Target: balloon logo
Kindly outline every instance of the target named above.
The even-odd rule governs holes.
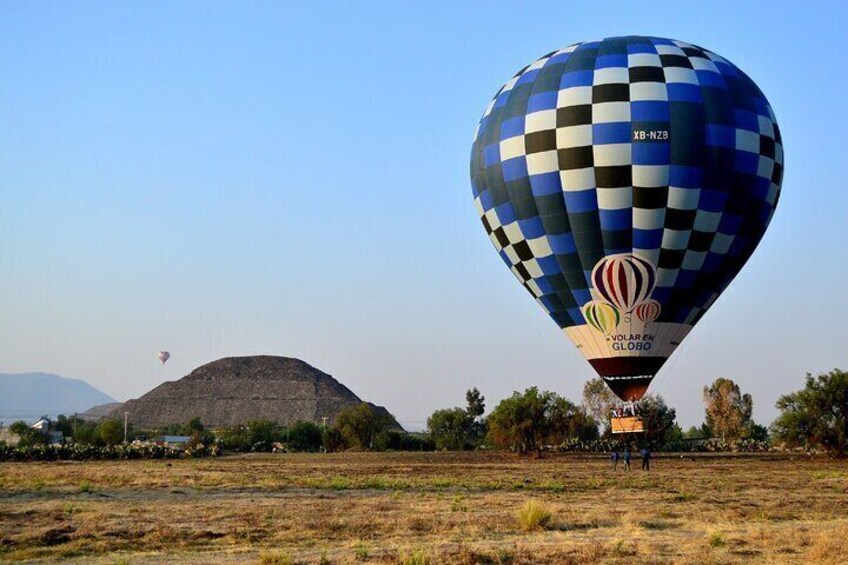
[[[170,353],[169,352],[164,350],[161,350],[157,352],[157,357],[162,364],[163,366],[167,362],[170,357]]]
[[[661,306],[656,300],[646,300],[634,308],[634,313],[639,320],[646,324],[657,320],[661,311]]]
[[[632,313],[645,325],[658,319],[662,309],[661,305],[655,300],[649,298],[655,287],[656,281],[655,267],[646,260],[631,254],[618,254],[602,258],[593,268],[591,278],[595,291],[607,300],[592,300],[583,308],[584,316],[589,324],[596,329],[609,335],[618,325],[621,312],[628,314]],[[615,313],[615,322],[612,326],[602,321],[605,314],[607,319],[611,308]],[[629,321],[630,317],[625,317],[625,321]]]
[[[584,316],[587,322],[597,330],[606,334],[612,333],[618,325],[620,321],[620,313],[614,306],[606,302],[600,301],[590,301],[584,306],[583,311]]]
[[[744,266],[765,233],[779,200],[784,168],[783,142],[775,114],[760,88],[738,67],[714,52],[686,42],[658,37],[626,36],[574,44],[546,54],[508,79],[486,106],[474,135],[470,166],[474,203],[483,226],[502,261],[621,399],[639,399],[668,358]]]
[[[591,278],[595,288],[606,300],[614,305],[621,311],[627,313],[631,312],[636,304],[644,302],[653,292],[656,281],[655,269],[650,263],[631,254],[620,254],[606,257],[600,260],[593,269]]]

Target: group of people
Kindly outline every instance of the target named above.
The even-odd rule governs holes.
[[[631,468],[631,453],[629,447],[626,447],[621,455],[617,449],[612,451],[611,456],[611,461],[613,470],[617,470],[617,467],[619,460],[623,459],[624,463],[624,470],[628,472]],[[650,471],[650,464],[651,454],[647,447],[643,447],[639,452],[642,459],[642,470],[646,471]]]
[[[639,408],[637,404],[630,403],[619,407],[614,407],[611,411],[611,415],[613,418],[633,416],[640,416],[640,412]]]

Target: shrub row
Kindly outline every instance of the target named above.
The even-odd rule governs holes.
[[[706,440],[690,441],[678,441],[665,445],[663,451],[690,452],[700,452],[704,453],[711,452],[766,452],[773,451],[774,448],[769,441],[749,439],[743,439],[732,442],[726,441],[716,438]]]
[[[744,439],[733,442],[729,442],[716,438],[702,440],[678,440],[667,443],[657,451],[668,452],[764,452],[775,450],[768,441]],[[624,440],[601,438],[596,440],[582,441],[575,439],[568,440],[559,445],[547,447],[550,451],[569,452],[610,452],[615,449],[620,450],[624,448],[625,444]],[[638,436],[630,446],[637,448],[641,447]]]
[[[221,448],[217,445],[205,446],[201,444],[194,447],[182,449],[157,445],[126,445],[102,446],[78,444],[16,446],[0,445],[0,461],[44,461],[67,460],[119,460],[142,459],[172,459],[188,457],[197,457],[218,456]]]

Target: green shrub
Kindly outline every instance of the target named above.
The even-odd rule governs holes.
[[[378,435],[375,439],[373,449],[377,451],[433,451],[435,447],[433,443],[424,434],[418,433],[410,433],[398,430],[388,430]]]
[[[356,559],[360,561],[364,561],[368,559],[369,555],[368,546],[362,542],[356,544],[354,551]]]
[[[719,531],[715,531],[710,534],[708,541],[711,547],[721,547],[725,545],[725,539],[723,533]]]

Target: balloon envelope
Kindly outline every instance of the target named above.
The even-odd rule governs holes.
[[[777,206],[783,173],[783,147],[774,113],[758,86],[736,66],[711,51],[677,40],[630,36],[576,44],[548,54],[521,70],[500,89],[485,110],[475,134],[471,159],[471,179],[476,207],[486,231],[503,261],[526,289],[576,345],[618,396],[626,400],[640,398],[661,366],[744,265],[759,242]]]
[[[157,356],[160,361],[163,365],[167,362],[170,357],[170,353],[169,352],[164,350],[160,350],[159,352],[158,350]]]

